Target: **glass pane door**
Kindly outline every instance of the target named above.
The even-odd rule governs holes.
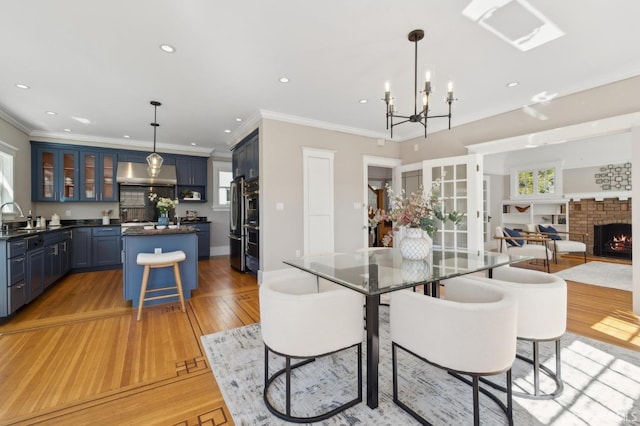
[[[82,163],[83,167],[83,181],[84,193],[83,195],[85,199],[96,199],[97,194],[96,189],[96,153],[83,153]]]
[[[76,168],[76,157],[74,153],[64,152],[62,157],[63,169],[63,195],[64,199],[74,199],[76,196],[75,186]]]
[[[100,200],[110,200],[115,199],[115,193],[114,184],[115,178],[114,174],[115,168],[115,155],[103,154],[102,158],[103,160],[102,169],[103,173],[102,182],[102,189],[101,193]]]
[[[42,179],[40,183],[41,198],[46,199],[54,199],[55,195],[55,189],[54,185],[55,181],[55,151],[42,151],[40,158],[40,166],[42,175]]]

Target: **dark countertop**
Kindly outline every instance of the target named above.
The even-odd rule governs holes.
[[[120,226],[119,220],[112,220],[109,225],[102,225],[102,219],[84,219],[82,220],[61,220],[61,226],[55,227],[23,229],[26,225],[26,222],[14,222],[8,223],[11,227],[8,232],[0,232],[0,241],[5,240],[9,240],[28,236],[48,233],[68,229],[72,229],[76,227],[85,227],[89,226],[94,227],[99,227]]]
[[[193,233],[197,232],[197,229],[189,226],[181,226],[177,228],[173,229],[145,229],[141,225],[140,227],[134,226],[136,227],[130,227],[123,232],[123,237],[132,236],[152,236],[163,235],[180,234]]]

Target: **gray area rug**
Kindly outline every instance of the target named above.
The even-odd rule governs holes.
[[[555,400],[541,401],[514,398],[514,425],[640,425],[640,353],[628,350],[567,333],[562,340],[562,374],[565,385],[564,393]],[[207,356],[226,403],[236,425],[276,425],[285,423],[271,414],[265,407],[262,397],[264,378],[263,356],[264,352],[259,323],[201,337]],[[424,364],[406,354],[399,357],[401,399],[407,401],[436,425],[473,424],[471,388],[438,369]],[[296,371],[292,379],[294,415],[309,415],[315,408],[336,405],[354,397],[356,391],[355,368],[356,349],[320,359]],[[418,423],[392,402],[391,353],[388,329],[388,308],[381,308],[379,387],[379,407],[371,410],[366,404],[366,371],[364,379],[363,402],[321,423],[327,425],[410,425]],[[482,425],[500,425],[507,423],[502,411],[483,394],[480,398]],[[530,389],[532,379],[524,362],[516,361],[514,368],[514,390]],[[554,368],[553,344],[541,344],[541,357],[549,368]],[[519,353],[529,353],[530,344],[519,343]],[[270,362],[271,372],[283,365],[273,358]],[[542,376],[542,389],[548,388],[550,382]],[[271,399],[277,404],[284,399],[272,394]],[[502,375],[495,380],[504,380]]]
[[[554,274],[566,280],[624,290],[632,291],[632,266],[630,265],[594,261],[589,262],[556,273]]]

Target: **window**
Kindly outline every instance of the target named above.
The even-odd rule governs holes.
[[[230,161],[213,161],[213,210],[222,211],[229,210],[230,204],[230,188],[233,177],[231,170],[232,165]]]
[[[14,199],[13,162],[14,156],[1,150],[0,151],[0,205],[6,202],[15,200]],[[13,206],[7,206],[5,212],[5,213],[16,210]]]
[[[561,169],[559,164],[550,164],[533,167],[512,169],[511,174],[511,198],[535,198],[558,197],[562,195],[561,187]]]

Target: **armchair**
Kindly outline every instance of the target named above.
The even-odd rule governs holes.
[[[547,272],[550,272],[549,259],[552,255],[552,251],[549,249],[548,244],[551,240],[545,236],[541,235],[530,235],[526,233],[521,234],[517,231],[512,230],[508,228],[496,227],[494,239],[498,240],[499,244],[499,251],[514,255],[530,256],[536,259],[542,260]]]
[[[558,231],[551,226],[545,226],[538,224],[537,227],[537,231],[542,235],[549,239],[547,245],[553,252],[554,263],[557,263],[557,252],[562,253],[577,252],[583,253],[584,263],[586,263],[586,234],[571,232]]]

